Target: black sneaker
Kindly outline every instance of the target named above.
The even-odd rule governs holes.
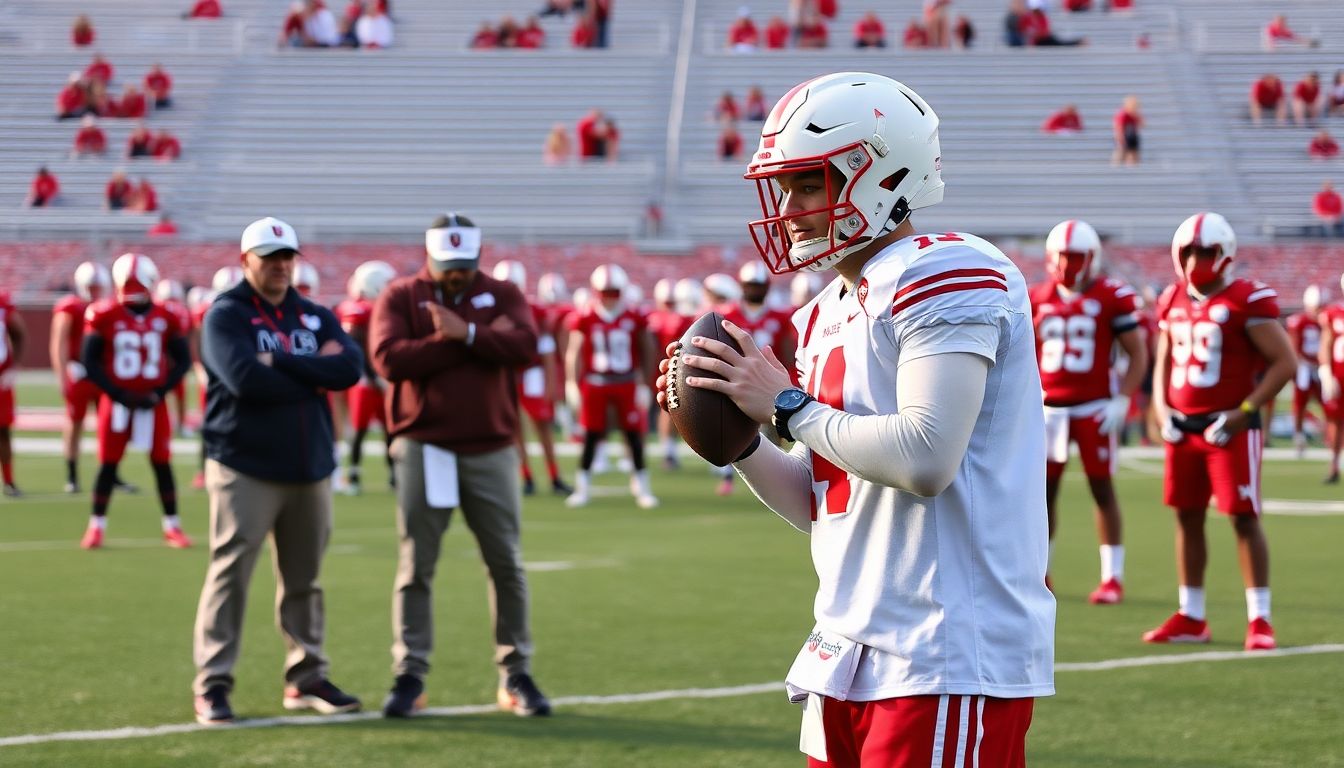
[[[285,689],[283,705],[286,710],[302,710],[311,709],[323,714],[335,714],[359,711],[361,704],[359,699],[343,692],[328,680],[324,678],[311,685],[300,688],[291,685]]]
[[[552,494],[566,496],[572,494],[574,489],[567,483],[563,480],[558,478],[552,481]]]
[[[393,686],[383,704],[383,716],[390,718],[404,718],[409,717],[424,708],[427,698],[424,692],[424,683],[420,678],[409,674],[404,674],[396,677]]]
[[[1331,473],[1324,479],[1323,483],[1329,485],[1339,484],[1340,480],[1340,473],[1336,471]]]
[[[202,695],[195,697],[194,704],[196,721],[203,725],[225,725],[234,722],[234,715],[228,700],[228,689],[223,685],[216,685],[211,687]]]
[[[509,675],[504,685],[498,689],[497,698],[500,709],[510,711],[521,717],[546,716],[551,713],[551,703],[539,689],[528,673],[515,673]]]
[[[533,478],[529,477],[523,479],[522,492],[524,496],[533,496],[536,490]]]

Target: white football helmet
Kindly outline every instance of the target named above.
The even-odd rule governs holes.
[[[151,301],[153,288],[159,280],[159,272],[151,259],[143,254],[127,253],[120,256],[114,261],[111,271],[113,284],[116,290],[117,300],[124,304],[143,304]]]
[[[572,302],[574,307],[582,309],[591,306],[593,298],[593,293],[586,287],[580,286],[573,291],[572,298]]]
[[[1071,291],[1079,291],[1086,287],[1101,270],[1102,250],[1100,238],[1092,226],[1082,220],[1068,220],[1058,224],[1050,231],[1045,243],[1047,270],[1058,284]]]
[[[644,290],[637,284],[631,282],[626,285],[622,292],[622,299],[625,305],[631,307],[639,307],[643,302],[645,297]]]
[[[300,259],[295,266],[294,275],[294,287],[301,294],[306,297],[317,295],[320,289],[320,276],[318,270],[310,263]]]
[[[369,301],[373,301],[396,275],[395,269],[389,263],[379,260],[372,260],[360,264],[352,274],[347,282],[347,295],[352,299],[363,299]]]
[[[545,306],[552,306],[565,303],[571,298],[563,277],[557,273],[546,273],[539,277],[536,289],[538,302]]]
[[[795,309],[806,304],[821,290],[821,280],[819,276],[813,273],[804,272],[795,276],[790,283],[790,302]]]
[[[703,283],[705,292],[710,295],[712,301],[717,299],[716,303],[726,303],[740,300],[742,293],[740,285],[729,275],[722,273],[713,273],[705,277]]]
[[[1305,288],[1302,299],[1304,308],[1308,313],[1314,315],[1328,298],[1327,292],[1318,285],[1312,284]]]
[[[704,302],[703,287],[698,281],[690,278],[684,278],[677,281],[673,289],[674,304],[678,314],[689,316],[697,314],[700,310]]]
[[[497,263],[492,270],[492,276],[496,279],[512,283],[522,291],[526,292],[526,269],[520,261],[506,259]]]
[[[768,285],[769,281],[770,273],[763,262],[759,261],[753,261],[743,264],[738,273],[738,281],[743,284],[763,284]]]
[[[238,266],[223,267],[216,271],[212,278],[211,287],[214,292],[218,294],[228,290],[242,282],[244,278],[243,270]]]
[[[201,306],[210,304],[213,300],[215,295],[213,291],[203,286],[194,286],[186,293],[186,304],[190,310],[195,310]]]
[[[764,217],[749,224],[750,235],[767,267],[776,274],[805,269],[822,272],[845,256],[899,226],[913,210],[941,202],[943,189],[937,115],[917,93],[897,81],[874,73],[846,72],[817,77],[795,86],[774,106],[762,128],[760,142],[744,177],[756,181]],[[773,181],[780,175],[819,170],[824,172],[826,192],[833,202],[826,208],[784,214],[781,188]],[[789,237],[789,222],[797,217],[828,214],[827,230],[821,235],[794,244]],[[831,171],[837,172],[843,180],[836,190]]]
[[[162,279],[157,282],[154,291],[154,297],[156,301],[163,303],[171,300],[181,303],[185,301],[185,290],[183,286],[179,281],[171,279]]]
[[[660,308],[671,308],[674,303],[674,281],[669,278],[662,278],[655,283],[653,290],[654,303]]]
[[[604,264],[597,267],[590,276],[590,287],[593,292],[616,291],[624,292],[630,281],[624,269],[617,264]]]
[[[110,272],[104,265],[94,262],[83,262],[75,269],[73,281],[76,294],[86,301],[90,301],[107,296],[112,290],[112,281]]]
[[[1235,232],[1223,216],[1212,212],[1203,212],[1189,217],[1178,227],[1173,238],[1171,251],[1174,268],[1179,278],[1186,279],[1182,256],[1182,251],[1192,247],[1199,250],[1211,251],[1215,248],[1219,249],[1217,257],[1212,266],[1212,274],[1223,275],[1233,262],[1237,248]]]

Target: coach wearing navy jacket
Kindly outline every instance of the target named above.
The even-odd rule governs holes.
[[[341,691],[327,679],[328,662],[323,652],[324,606],[317,575],[332,526],[330,476],[334,468],[332,420],[324,391],[347,389],[358,381],[363,367],[363,355],[329,310],[304,298],[291,286],[299,245],[292,226],[270,217],[248,225],[240,240],[245,280],[217,297],[203,321],[201,352],[209,380],[203,437],[207,459],[205,475],[210,502],[210,561],[198,608],[194,636],[196,721],[205,724],[224,724],[234,719],[228,699],[233,683],[232,669],[237,660],[248,584],[263,542],[271,536],[277,584],[277,620],[286,645],[284,708],[313,709],[325,714],[358,710],[359,700]]]

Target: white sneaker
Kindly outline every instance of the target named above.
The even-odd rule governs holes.
[[[656,508],[659,504],[658,498],[650,494],[644,493],[646,494],[637,494],[635,498],[637,506],[643,509],[651,509]]]
[[[575,491],[566,498],[565,503],[567,507],[572,508],[582,507],[587,505],[589,501],[589,497],[586,491]]]
[[[1296,459],[1300,460],[1304,458],[1306,446],[1306,437],[1301,433],[1296,433],[1293,438]]]
[[[630,490],[635,499],[638,506],[643,509],[651,509],[657,507],[659,503],[658,498],[652,494],[647,469],[630,475]]]

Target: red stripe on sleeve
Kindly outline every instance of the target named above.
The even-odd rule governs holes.
[[[893,302],[898,302],[904,297],[924,287],[944,280],[960,278],[978,277],[995,278],[1006,281],[1005,275],[995,270],[980,268],[964,269],[951,270],[921,279],[897,291],[893,297]]]
[[[952,292],[982,289],[995,289],[1007,292],[1007,288],[1005,284],[992,280],[982,280],[982,281],[951,283],[934,288],[901,301],[894,305],[892,311],[893,316],[910,307],[924,300]]]

